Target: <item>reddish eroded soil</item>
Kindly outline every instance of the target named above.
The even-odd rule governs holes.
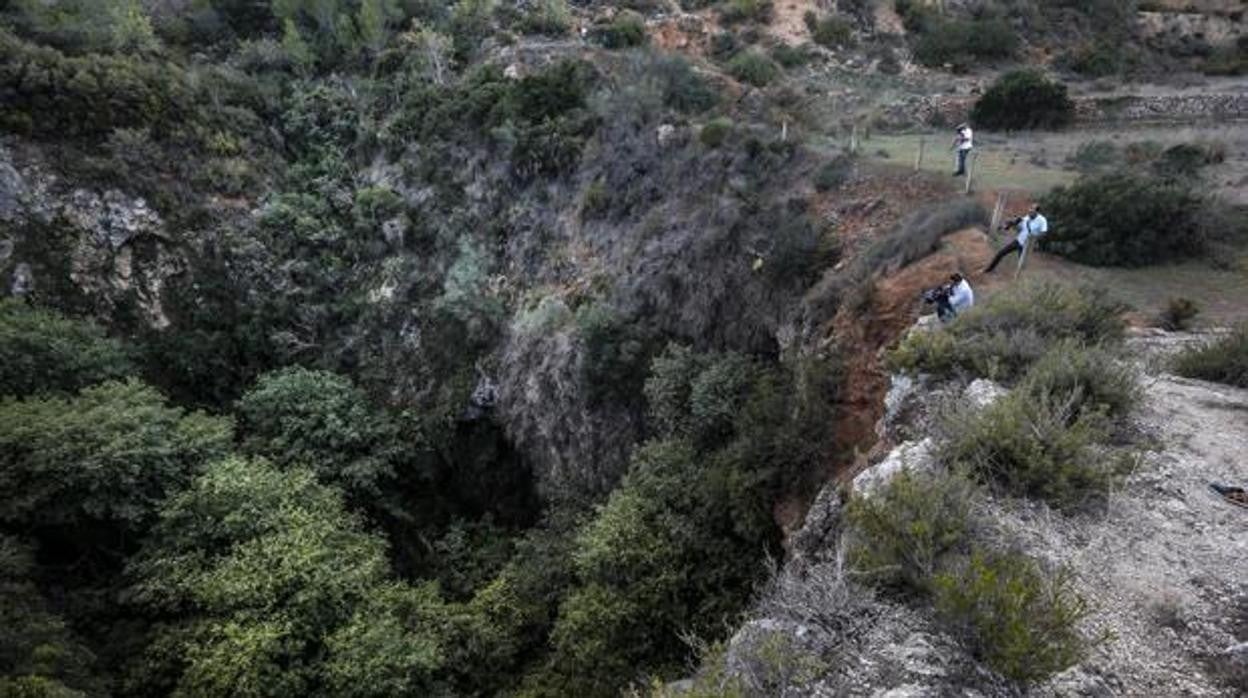
[[[941,250],[875,282],[869,306],[859,314],[848,308],[842,309],[834,322],[837,334],[845,349],[846,365],[845,406],[834,426],[837,442],[852,450],[852,456],[836,464],[831,475],[843,477],[859,471],[882,445],[877,443],[876,424],[882,414],[884,397],[889,387],[889,375],[882,365],[883,354],[915,322],[923,308],[919,299],[922,291],[944,282],[954,272],[965,273],[977,291],[1000,284],[998,280],[984,281],[979,272],[991,257],[992,249],[984,232],[978,229],[966,229],[945,237]]]

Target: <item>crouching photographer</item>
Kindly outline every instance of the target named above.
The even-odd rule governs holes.
[[[943,322],[950,322],[960,313],[972,307],[974,303],[974,293],[968,281],[959,273],[954,273],[946,284],[924,291],[921,297],[925,304],[935,305],[938,318]]]

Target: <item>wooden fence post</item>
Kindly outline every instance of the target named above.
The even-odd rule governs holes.
[[[972,190],[972,186],[974,166],[977,159],[977,154],[973,150],[968,155],[967,159],[966,178],[964,194],[970,194]]]
[[[1004,212],[1007,195],[1003,192],[999,192],[997,198],[993,211],[990,226],[990,235],[997,230]]]
[[[858,124],[854,123],[851,130],[850,149],[851,154],[856,154],[858,149]]]
[[[925,145],[925,137],[921,136],[914,164],[914,170],[916,173],[920,171],[924,155]]]
[[[1016,281],[1023,270],[1032,242],[1029,236],[1021,251],[1014,277]]]

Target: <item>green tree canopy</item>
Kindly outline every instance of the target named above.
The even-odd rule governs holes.
[[[321,481],[341,485],[352,495],[376,496],[382,493],[382,483],[393,477],[395,464],[400,452],[399,427],[387,413],[371,406],[366,395],[347,378],[330,372],[291,367],[263,375],[252,389],[237,404],[246,453],[264,456],[280,466],[308,465]]]
[[[123,378],[135,372],[128,354],[118,341],[108,338],[100,327],[90,322],[68,318],[54,311],[35,308],[16,300],[0,300],[0,395],[22,397],[45,391],[75,392],[84,387],[109,379]]]
[[[0,521],[26,525],[59,525],[93,521],[111,521],[125,528],[139,528],[150,519],[163,497],[186,486],[199,464],[225,454],[233,439],[231,421],[169,406],[156,390],[133,379],[124,382],[112,381],[85,389],[75,397],[52,397],[0,400]]]
[[[390,579],[384,540],[362,530],[360,523],[346,511],[338,490],[318,483],[311,471],[298,467],[281,471],[266,460],[234,458],[214,462],[188,489],[167,501],[144,551],[131,567],[133,601],[154,610],[175,611],[185,621],[161,628],[132,681],[169,684],[175,696],[385,696],[428,692],[433,673],[442,663],[440,631],[444,609],[433,586],[414,587]]]

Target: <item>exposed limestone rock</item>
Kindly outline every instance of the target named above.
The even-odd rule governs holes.
[[[969,384],[963,393],[964,401],[977,409],[986,408],[1008,393],[1007,389],[990,380],[979,378]]]
[[[855,493],[865,497],[870,497],[881,487],[902,471],[921,472],[929,471],[936,466],[933,441],[930,437],[917,442],[906,442],[893,449],[884,460],[861,473],[853,479],[852,488]]]

